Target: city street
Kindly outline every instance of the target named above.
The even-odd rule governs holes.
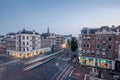
[[[2,79],[0,80],[49,80],[53,79],[54,80],[54,76],[58,73],[60,73],[65,66],[66,68],[67,62],[68,64],[68,59],[66,59],[67,57],[67,55],[62,54],[59,56],[57,56],[51,60],[45,63],[38,66],[37,67],[30,70],[25,71],[23,70],[24,64],[22,64],[14,66],[15,67],[17,67],[12,69],[12,66],[11,69],[7,71],[4,73],[3,72]],[[58,65],[55,64],[57,63]]]

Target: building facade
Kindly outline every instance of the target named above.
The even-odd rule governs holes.
[[[80,63],[84,65],[87,65],[97,67],[103,68],[110,69],[114,70],[115,68],[115,64],[117,58],[118,61],[117,57],[118,59],[118,52],[115,52],[118,50],[119,51],[117,46],[119,45],[116,42],[117,27],[113,27],[103,26],[100,28],[84,28],[81,30],[81,34],[79,35],[81,44],[81,54],[79,58],[80,58]]]
[[[20,58],[25,58],[30,57],[35,55],[40,54],[44,52],[50,50],[47,48],[41,48],[41,41],[40,34],[34,31],[35,30],[31,31],[30,31],[23,29],[23,30],[16,33],[15,38],[15,46],[16,44],[15,50],[10,49],[8,50],[7,48],[7,54],[10,55]]]
[[[56,36],[55,43],[56,45],[61,46],[64,42],[64,35],[61,35],[57,34]]]

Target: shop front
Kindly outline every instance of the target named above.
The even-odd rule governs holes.
[[[80,64],[84,65],[95,66],[94,62],[95,64],[95,60],[96,59],[87,57],[83,57],[79,59],[80,63]]]
[[[96,58],[98,59],[90,57],[79,57],[79,61],[81,65],[85,65],[97,67],[101,68],[110,69],[114,70],[115,68],[115,61],[111,60],[103,59]]]
[[[114,61],[110,60],[102,59],[97,59],[97,64],[98,62],[97,66],[101,68],[112,69],[114,69]]]

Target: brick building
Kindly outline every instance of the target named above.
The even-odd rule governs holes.
[[[116,44],[116,38],[118,37],[117,34],[120,33],[120,31],[118,31],[118,28],[120,29],[119,27],[114,27],[103,26],[100,28],[84,28],[81,30],[81,34],[79,36],[80,39],[79,44],[81,48],[80,63],[84,65],[94,66],[102,68],[113,69],[114,71],[115,67],[116,60],[117,62],[120,57],[118,56],[120,52],[120,49],[118,49],[119,47],[117,46],[119,46],[117,42]]]

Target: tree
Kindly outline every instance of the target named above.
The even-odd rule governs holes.
[[[71,38],[70,47],[71,51],[74,52],[78,49],[78,46],[77,39],[74,37]]]
[[[70,48],[70,43],[71,45],[70,39],[67,39],[67,47]]]

